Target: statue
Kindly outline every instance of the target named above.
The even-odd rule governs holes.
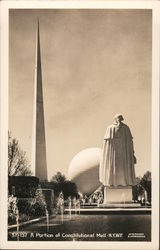
[[[124,120],[122,114],[116,114],[114,118],[114,123],[108,127],[104,137],[104,141],[102,149],[100,164],[99,175],[100,182],[106,187],[119,187],[132,186],[136,184],[134,164],[136,164],[136,159],[134,155],[133,139],[132,135],[128,126],[122,122]]]

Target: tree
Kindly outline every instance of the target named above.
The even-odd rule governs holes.
[[[67,180],[65,183],[63,191],[64,197],[66,200],[70,195],[73,199],[73,197],[77,197],[78,199],[79,195],[77,189],[77,187],[75,183],[71,181]]]
[[[151,201],[151,172],[149,171],[147,171],[142,178],[140,183],[142,186],[147,192],[147,198],[150,203]]]
[[[51,182],[53,182],[59,184],[64,183],[66,181],[66,177],[60,172],[58,172],[51,178]]]
[[[151,172],[150,171],[146,171],[146,172],[143,177],[143,180],[146,181],[151,181]]]
[[[31,172],[28,160],[26,156],[26,153],[20,148],[18,140],[14,138],[12,138],[10,133],[8,133],[8,175],[11,176],[26,176],[31,175]]]
[[[142,195],[143,191],[143,188],[141,184],[142,177],[136,177],[136,180],[137,184],[136,185],[132,187],[132,190],[133,200],[138,200],[138,196],[141,195]]]
[[[70,195],[73,199],[73,197],[78,197],[78,193],[77,188],[75,183],[66,179],[66,178],[61,172],[57,172],[52,178],[51,180],[53,187],[55,195],[58,196],[60,192],[62,192],[64,196],[64,199],[67,199]]]
[[[144,195],[145,190],[147,193],[147,199],[150,203],[151,201],[151,172],[149,171],[147,171],[144,175],[143,177],[138,177],[136,178],[137,184],[132,188],[133,200],[138,200],[138,196],[140,195]]]

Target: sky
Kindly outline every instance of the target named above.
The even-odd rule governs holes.
[[[102,147],[103,139],[107,126],[112,124],[114,115],[119,112],[123,115],[125,123],[130,127],[133,137],[137,164],[135,168],[137,176],[142,176],[147,170],[151,170],[151,120],[152,54],[152,10],[114,10],[108,9],[96,10],[90,9],[78,10],[53,10],[11,9],[9,15],[9,127],[12,137],[17,138],[21,147],[25,151],[28,158],[31,163],[33,116],[34,85],[36,38],[36,26],[37,18],[39,16],[43,89],[45,121],[48,176],[49,180],[58,170],[67,176],[69,164],[75,155],[85,148]]]

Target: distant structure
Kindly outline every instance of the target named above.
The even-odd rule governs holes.
[[[44,116],[43,97],[42,76],[41,62],[40,43],[40,42],[39,19],[37,22],[36,47],[36,51],[35,70],[35,81],[34,100],[34,104],[33,125],[33,136],[32,147],[33,145],[32,152],[32,172],[33,170],[35,176],[39,178],[40,181],[48,181],[47,172],[46,150],[45,127]]]
[[[101,184],[99,180],[99,167],[101,152],[101,148],[86,148],[75,155],[70,164],[68,170],[68,175],[70,180],[76,183],[78,190],[82,193],[87,195],[91,195]]]

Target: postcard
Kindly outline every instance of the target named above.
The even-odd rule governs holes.
[[[1,1],[1,8],[1,111],[1,218],[1,249],[8,249],[158,249],[159,227],[158,223],[159,191],[159,89],[160,6],[158,2],[152,1],[19,1]]]

